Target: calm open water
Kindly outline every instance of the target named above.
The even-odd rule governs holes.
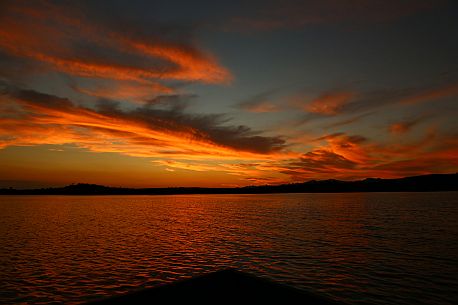
[[[148,287],[227,267],[233,267],[354,304],[456,304],[458,300],[458,192],[443,193],[376,193],[320,194],[139,196],[0,196],[0,303],[22,303],[49,304],[54,302],[79,303],[143,287]]]

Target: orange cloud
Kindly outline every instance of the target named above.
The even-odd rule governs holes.
[[[151,98],[158,93],[173,93],[172,89],[157,83],[146,84],[133,82],[112,82],[108,84],[98,84],[94,86],[86,87],[75,85],[71,87],[76,91],[91,96],[116,100],[130,100],[134,102],[145,101],[149,98]]]
[[[408,143],[394,143],[380,144],[374,143],[361,136],[350,136],[344,133],[336,133],[321,137],[314,140],[316,144],[314,148],[297,159],[283,164],[283,168],[278,170],[289,176],[295,181],[301,181],[309,179],[326,179],[330,178],[351,179],[356,179],[370,177],[378,177],[391,178],[432,173],[444,173],[458,170],[458,163],[456,156],[458,149],[458,142],[454,136],[440,135],[432,128],[424,137],[416,141]]]
[[[451,84],[447,84],[439,87],[426,90],[403,98],[400,102],[404,104],[415,104],[423,102],[438,100],[438,99],[456,96],[458,96],[458,83]]]
[[[156,104],[148,104],[129,111],[124,111],[111,104],[97,110],[74,105],[70,100],[28,90],[15,89],[9,88],[3,98],[10,109],[11,115],[1,118],[0,136],[5,139],[1,146],[75,143],[93,151],[116,152],[134,156],[183,158],[187,159],[244,160],[274,158],[284,147],[284,140],[277,137],[264,137],[244,126],[222,126],[220,116],[194,116],[183,113],[181,106],[174,107],[171,97],[167,102],[167,108],[155,108]]]
[[[214,57],[208,54],[203,53],[191,48],[178,45],[169,44],[159,45],[138,41],[131,41],[133,40],[123,38],[122,41],[127,43],[131,47],[145,55],[164,59],[176,64],[177,68],[170,71],[163,71],[162,77],[181,80],[196,81],[201,81],[211,83],[222,83],[227,82],[231,79],[229,72],[220,66],[219,65]]]
[[[410,130],[410,126],[405,122],[401,122],[399,123],[394,123],[389,126],[389,132],[393,134],[403,134]]]
[[[348,119],[336,122],[325,126],[326,129],[339,127],[352,124],[356,122],[358,122],[362,119],[375,113],[374,110],[373,112],[369,112],[354,116]]]
[[[244,104],[243,109],[249,112],[257,113],[261,113],[276,112],[279,110],[279,107],[276,105],[272,103],[268,102],[263,102],[265,103],[258,103],[250,105],[245,105]]]
[[[354,98],[355,94],[350,92],[337,92],[333,93],[328,93],[324,94],[313,100],[304,106],[304,109],[309,112],[314,113],[325,115],[335,115],[341,112],[342,107],[348,103]]]
[[[154,160],[153,163],[165,166],[169,169],[175,170],[176,169],[203,172],[216,171],[223,172],[232,175],[243,177],[245,177],[244,179],[252,179],[247,177],[258,177],[260,181],[264,179],[265,174],[272,174],[272,170],[276,169],[272,166],[270,161],[258,159],[256,163],[234,163],[226,162],[229,160],[188,160],[184,161],[170,160]],[[281,179],[277,178],[275,179],[279,180]]]
[[[288,151],[289,145],[280,137],[267,137],[244,126],[225,126],[226,119],[218,115],[194,115],[186,113],[180,96],[168,96],[155,99],[131,109],[123,109],[112,103],[103,103],[91,108],[76,105],[68,99],[10,86],[4,84],[0,89],[0,148],[11,146],[26,146],[46,144],[73,144],[93,152],[109,152],[146,158],[168,170],[186,170],[198,172],[215,171],[238,177],[242,184],[247,183],[283,182],[333,178],[348,179],[370,177],[396,177],[425,173],[453,171],[458,169],[456,158],[458,143],[454,137],[443,135],[431,128],[423,137],[411,142],[376,143],[363,136],[335,133],[316,138],[308,136],[304,140],[310,149],[304,152]]]
[[[327,144],[326,149],[336,154],[354,162],[359,163],[363,163],[368,161],[369,157],[364,145],[368,140],[364,137],[356,135],[352,136],[349,136],[343,133],[337,133],[326,136],[317,139],[318,141],[325,140]]]
[[[297,157],[297,153],[285,151],[284,139],[264,136],[244,126],[228,126],[221,124],[227,120],[217,115],[193,115],[185,113],[178,96],[169,96],[164,103],[159,98],[130,110],[123,110],[115,104],[102,104],[93,109],[76,105],[70,100],[29,90],[25,90],[5,85],[1,88],[0,105],[0,148],[11,146],[29,146],[47,144],[61,145],[72,144],[92,152],[108,152],[151,159],[152,163],[161,166],[167,171],[184,170],[199,172],[219,172],[237,177],[242,185],[248,183],[247,179],[255,177],[261,181],[263,177],[271,177],[269,181],[282,181],[286,178],[275,172],[281,170],[281,161]]]
[[[144,84],[148,84],[160,92],[170,92],[171,88],[156,82],[164,80],[197,81],[207,83],[227,83],[231,78],[230,72],[219,64],[213,55],[198,49],[189,41],[177,42],[167,38],[167,34],[139,35],[139,30],[131,29],[113,31],[113,28],[89,19],[84,12],[75,6],[71,8],[52,4],[46,1],[38,1],[24,2],[19,1],[9,3],[2,7],[3,11],[0,20],[0,49],[16,56],[29,58],[59,71],[72,75],[86,77],[133,81]]]
[[[263,92],[252,97],[237,104],[236,107],[245,111],[256,113],[260,113],[277,112],[281,110],[281,107],[277,104],[271,101],[273,98],[274,93],[275,95],[276,90],[271,90],[269,91]]]
[[[418,104],[418,103],[438,101],[441,99],[449,98],[458,96],[458,83],[449,81],[439,84],[419,87],[407,88],[396,88],[362,92],[364,91],[326,91],[316,98],[306,103],[302,102],[307,99],[303,97],[296,97],[292,99],[292,105],[296,107],[301,108],[308,112],[297,123],[302,124],[315,120],[319,120],[323,116],[337,116],[341,114],[352,114],[354,117],[327,125],[325,128],[339,127],[353,123],[367,116],[374,114],[376,109],[380,109],[387,106],[396,105],[402,106]],[[403,126],[393,126],[394,129],[399,129]],[[419,122],[415,119],[411,127]]]
[[[392,134],[399,135],[407,133],[409,131],[415,126],[423,122],[431,116],[428,115],[423,115],[414,119],[406,120],[394,123],[390,125],[389,124],[388,131]]]

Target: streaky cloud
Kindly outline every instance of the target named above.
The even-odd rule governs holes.
[[[54,134],[52,144],[60,138],[62,143],[74,142],[78,143],[78,137],[86,140],[100,132],[110,136],[122,136],[123,140],[132,143],[145,145],[142,152],[147,155],[148,145],[155,148],[150,152],[153,156],[163,150],[175,151],[182,154],[193,154],[198,153],[213,155],[220,151],[221,155],[236,158],[239,151],[255,154],[268,154],[280,151],[285,147],[285,141],[279,137],[266,137],[244,125],[232,126],[223,124],[228,122],[227,116],[219,114],[199,115],[186,113],[186,100],[193,96],[160,96],[146,104],[129,109],[121,109],[119,103],[108,100],[100,100],[95,109],[77,105],[68,99],[25,89],[3,85],[2,95],[7,97],[7,104],[15,103],[21,107],[16,110],[19,116],[15,119],[9,119],[4,121],[3,135],[9,135],[13,140],[3,143],[3,147],[10,145],[31,145],[47,142],[46,135],[41,135],[33,139],[21,132],[21,127],[28,131],[35,127],[39,131],[44,129]],[[103,151],[103,144],[96,148]],[[128,144],[124,149],[129,150]],[[110,150],[110,145],[106,148]]]
[[[250,29],[254,31],[268,31],[286,29],[294,29],[301,28],[312,25],[346,25],[350,27],[358,27],[374,24],[379,24],[395,22],[403,17],[430,10],[446,5],[448,1],[442,0],[437,1],[429,0],[378,1],[342,0],[290,0],[280,1],[271,0],[253,4],[251,8],[250,13],[238,16],[231,19],[227,28],[233,30]]]
[[[176,34],[182,29],[177,26],[174,30],[170,30],[173,26],[151,21],[148,27],[124,20],[113,20],[109,18],[99,18],[96,11],[88,4],[72,4],[68,2],[34,1],[10,1],[1,7],[3,11],[0,20],[0,49],[7,54],[20,58],[24,58],[50,70],[56,70],[69,75],[88,78],[135,82],[139,84],[149,84],[160,93],[173,91],[165,82],[169,80],[210,83],[228,83],[232,77],[230,72],[219,64],[215,56],[199,48],[193,40],[184,35]]]

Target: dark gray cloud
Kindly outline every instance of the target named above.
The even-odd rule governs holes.
[[[213,55],[201,49],[193,34],[195,30],[192,24],[181,24],[175,22],[159,21],[154,14],[140,18],[142,6],[136,6],[137,15],[125,5],[109,3],[62,1],[7,1],[0,16],[0,67],[5,67],[9,74],[17,72],[14,66],[7,64],[9,58],[21,58],[32,66],[48,71],[56,71],[71,76],[90,78],[96,81],[101,79],[133,82],[154,85],[158,92],[165,93],[173,91],[175,83],[199,82],[208,83],[225,83],[231,80],[231,74],[227,69],[221,66]],[[7,73],[0,72],[0,76]],[[27,74],[27,70],[22,71]]]
[[[274,96],[277,90],[270,90],[258,94],[248,99],[242,101],[234,106],[237,108],[245,111],[258,113],[271,112],[276,112],[280,110],[280,106],[274,102]]]
[[[352,0],[288,0],[282,1],[271,0],[267,1],[250,1],[245,10],[249,12],[232,19],[231,25],[233,29],[239,29],[266,30],[300,28],[309,25],[332,24],[345,24],[351,26],[385,23],[395,21],[402,17],[433,9],[437,7],[442,7],[448,2],[445,0],[406,0],[392,1],[374,0],[370,1]]]
[[[322,150],[318,149],[307,153],[302,156],[299,160],[289,163],[283,173],[293,176],[297,176],[308,175],[315,173],[325,173],[336,172],[342,170],[349,169],[353,169],[357,167],[357,163],[348,159],[343,156],[327,150]]]
[[[359,144],[367,141],[368,140],[366,137],[359,135],[347,135],[346,133],[342,132],[335,132],[337,133],[330,134],[314,139],[314,141],[328,140],[337,139],[341,140],[343,142],[353,144]]]
[[[113,107],[108,111],[105,109],[100,112],[106,115],[124,118],[147,124],[151,129],[180,132],[186,132],[190,129],[195,130],[194,136],[201,139],[208,138],[215,143],[240,150],[261,153],[268,153],[279,150],[285,147],[285,140],[280,137],[270,137],[262,136],[260,131],[255,131],[248,127],[243,125],[231,126],[226,124],[230,121],[229,117],[223,114],[192,114],[186,113],[187,101],[191,96],[172,95],[174,96],[159,96],[147,104],[128,111],[124,111],[119,108]]]
[[[261,131],[256,131],[244,125],[229,126],[230,118],[223,114],[192,114],[186,112],[188,99],[195,97],[175,95],[157,97],[146,104],[129,109],[122,109],[119,102],[108,100],[100,100],[97,104],[95,109],[88,108],[80,105],[76,105],[68,99],[42,93],[32,90],[25,90],[4,84],[0,88],[2,94],[20,102],[24,108],[40,106],[44,109],[41,113],[35,109],[36,113],[31,115],[45,115],[50,110],[58,110],[70,114],[76,113],[93,118],[99,114],[112,119],[120,119],[137,123],[147,127],[152,130],[167,133],[191,135],[196,140],[209,141],[216,144],[238,150],[256,153],[266,154],[283,149],[286,141],[280,137],[263,136]],[[67,123],[71,125],[72,121]]]
[[[403,134],[408,132],[415,126],[419,124],[432,117],[431,115],[422,115],[420,116],[419,116],[399,121],[393,123],[388,126],[388,131],[393,134]]]
[[[366,92],[355,93],[353,98],[340,105],[332,115],[319,113],[307,112],[299,116],[296,120],[296,125],[303,125],[321,119],[354,114],[349,119],[325,125],[326,128],[338,127],[356,122],[363,118],[371,115],[378,111],[382,111],[384,107],[395,105],[409,105],[441,100],[458,96],[458,83],[457,78],[450,78],[448,79],[442,79],[438,81],[432,81],[432,84],[414,87],[396,88],[368,91]]]
[[[333,123],[329,124],[325,126],[326,129],[339,127],[352,124],[358,122],[362,119],[376,113],[375,111],[371,111],[371,112],[364,113],[356,116],[351,117],[347,119],[343,120]]]

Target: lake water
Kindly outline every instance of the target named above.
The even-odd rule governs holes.
[[[55,302],[75,304],[144,287],[148,287],[228,267],[232,267],[353,304],[452,304],[458,302],[458,192],[438,193],[372,193],[324,194],[226,195],[128,196],[0,196],[0,303],[22,303],[49,304]]]

